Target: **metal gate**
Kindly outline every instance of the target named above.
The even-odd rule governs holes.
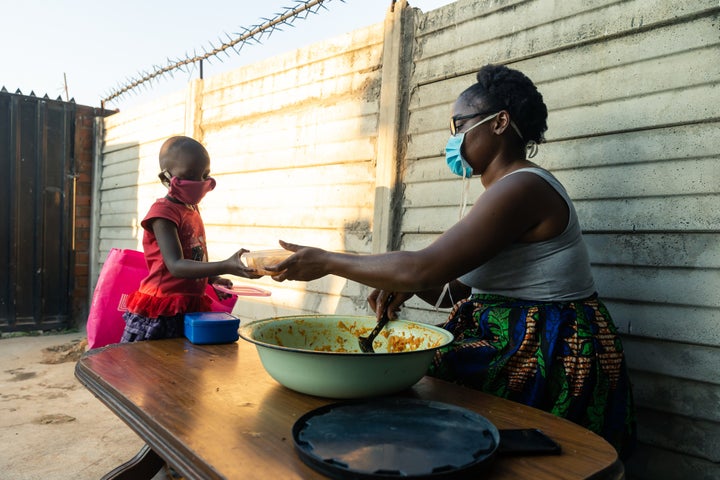
[[[73,253],[74,164],[73,156],[75,104],[0,91],[0,230],[0,302],[0,332],[65,328],[70,320]]]

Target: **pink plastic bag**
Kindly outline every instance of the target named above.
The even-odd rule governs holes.
[[[86,327],[89,348],[97,348],[120,341],[125,325],[122,316],[126,309],[127,296],[137,290],[143,278],[147,276],[148,272],[143,253],[135,250],[112,248],[109,253],[101,271],[94,291]],[[219,300],[212,286],[208,285],[206,292],[212,299],[212,311],[231,312],[237,299],[237,295],[224,300]]]

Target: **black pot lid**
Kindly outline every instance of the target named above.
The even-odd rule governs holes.
[[[293,426],[293,437],[296,449],[303,461],[315,470],[336,479],[451,478],[478,470],[493,458],[499,443],[499,432],[491,422],[475,412],[456,406],[439,402],[402,398],[383,398],[363,401],[336,403],[313,410],[302,416]]]

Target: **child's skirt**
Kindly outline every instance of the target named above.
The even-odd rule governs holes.
[[[148,318],[141,315],[128,312],[122,314],[126,324],[120,342],[127,343],[149,340],[157,340],[169,338],[177,338],[184,337],[184,314],[180,313],[173,316],[160,316],[157,318]]]

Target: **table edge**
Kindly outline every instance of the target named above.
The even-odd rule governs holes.
[[[199,470],[196,466],[206,462],[193,462],[188,460],[198,457],[194,453],[176,442],[172,445],[167,441],[171,436],[164,437],[156,433],[152,429],[148,428],[144,422],[152,422],[151,418],[147,417],[141,409],[135,408],[133,403],[125,403],[115,398],[101,394],[103,388],[109,388],[109,384],[103,382],[101,378],[92,372],[85,362],[95,354],[112,347],[110,346],[88,351],[77,362],[74,370],[75,376],[94,396],[102,402],[158,454],[176,470],[184,476],[191,478],[214,480],[226,478],[209,466],[207,470]],[[161,427],[153,422],[159,428]]]

